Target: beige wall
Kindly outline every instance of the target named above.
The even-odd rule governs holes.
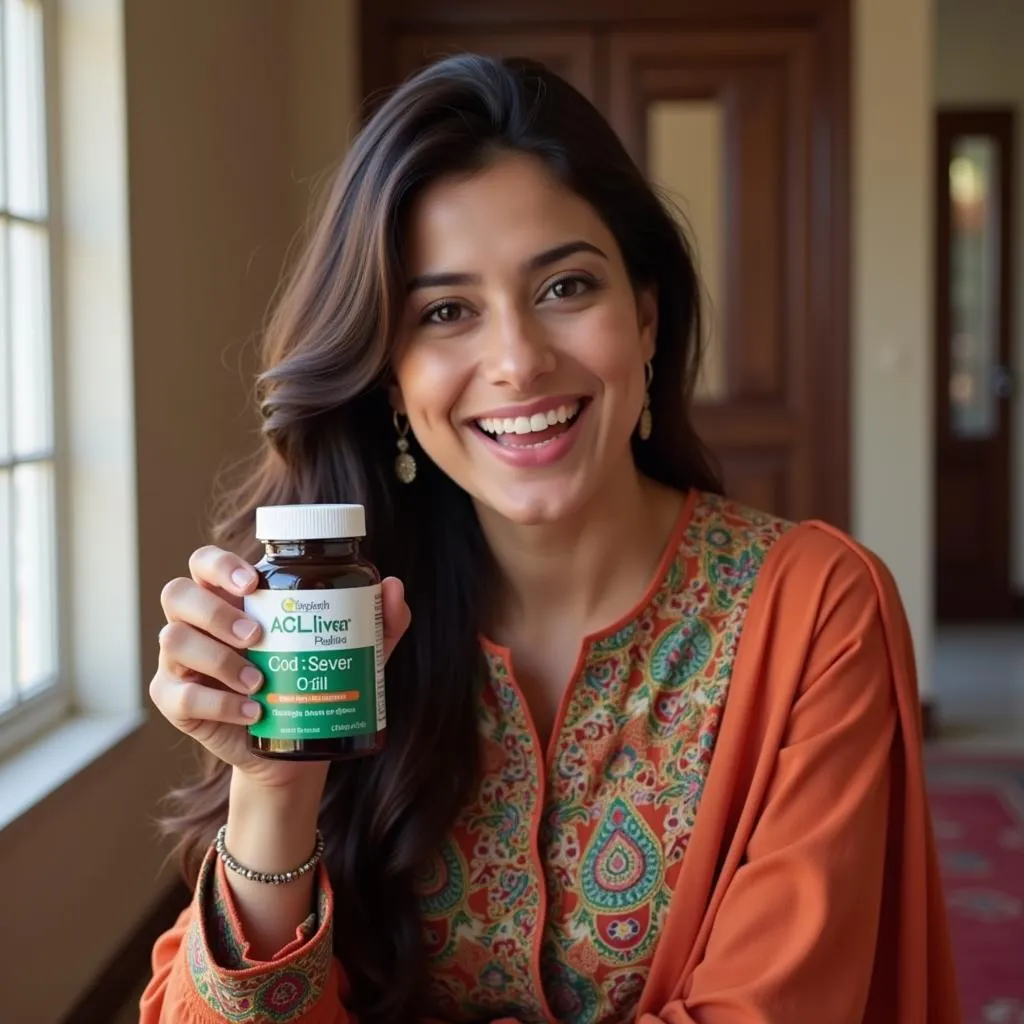
[[[185,571],[187,554],[202,540],[208,497],[220,469],[249,449],[254,419],[245,404],[252,369],[244,344],[259,329],[287,247],[307,205],[310,177],[340,153],[354,117],[354,0],[179,0],[175,4],[129,0],[123,4],[128,138],[137,475],[137,524],[141,605],[142,689],[153,669],[161,616],[157,597],[164,581]],[[4,1021],[55,1023],[77,999],[162,892],[170,875],[154,826],[159,799],[180,775],[190,748],[155,719],[0,834],[0,875],[9,880],[0,899],[0,916],[6,937],[3,961]],[[60,0],[63,15],[78,20],[76,41],[96,72],[120,61],[121,0]]]
[[[901,589],[917,651],[923,691],[929,690],[933,625],[932,602],[932,534],[933,476],[931,378],[932,203],[931,198],[932,96],[931,76],[933,0],[856,0],[854,11],[853,256],[853,532],[889,564]]]
[[[357,0],[289,0],[290,15],[288,56],[290,91],[288,130],[288,154],[290,174],[297,186],[291,189],[291,219],[294,224],[304,224],[309,208],[310,193],[340,163],[347,142],[358,130],[360,118],[359,63],[356,35]]]
[[[934,77],[937,102],[941,104],[1008,105],[1017,108],[1016,191],[1016,231],[1014,240],[1015,278],[1009,285],[1014,292],[1013,356],[1018,379],[1013,436],[1014,448],[1012,455],[1014,480],[1012,554],[1014,583],[1019,590],[1024,590],[1024,395],[1020,388],[1020,375],[1024,370],[1024,157],[1020,142],[1024,134],[1024,5],[1019,0],[938,0],[936,19],[936,43]]]
[[[249,366],[240,344],[259,327],[292,232],[306,208],[309,178],[335,159],[356,120],[355,0],[181,0],[173,5],[129,0],[125,20],[128,110],[142,654],[144,683],[153,668],[161,583],[182,570],[187,553],[201,540],[207,498],[220,467],[247,448],[252,418],[245,408]],[[925,661],[929,650],[930,454],[928,434],[928,200],[926,194],[930,116],[930,0],[858,0],[855,106],[855,532],[887,559],[898,577]],[[163,849],[155,842],[152,824],[158,798],[178,772],[188,748],[155,721],[0,835],[0,875],[17,883],[5,887],[0,918],[13,941],[5,944],[5,1020],[57,1021],[161,892]],[[114,4],[115,0],[77,0],[80,6]]]

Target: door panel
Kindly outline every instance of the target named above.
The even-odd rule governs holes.
[[[815,197],[808,186],[812,174],[811,69],[812,36],[802,32],[737,32],[613,33],[610,38],[609,112],[612,123],[641,167],[654,182],[685,194],[691,156],[683,144],[670,151],[665,139],[667,110],[675,113],[677,131],[685,126],[681,112],[715,109],[721,118],[721,211],[710,218],[703,209],[686,218],[702,264],[709,253],[720,265],[719,297],[711,311],[707,343],[713,354],[714,387],[700,390],[695,415],[698,429],[720,461],[730,495],[795,519],[822,513],[815,495],[815,444],[823,441],[813,428],[811,348],[830,340],[810,336],[810,282],[807,272],[813,242],[809,227]],[[691,197],[671,195],[685,214]],[[721,237],[701,236],[710,225],[717,225]]]
[[[722,341],[721,320],[728,307],[728,297],[725,292],[725,250],[724,241],[726,214],[724,182],[727,163],[724,140],[725,116],[722,102],[712,99],[669,99],[653,101],[647,108],[647,132],[648,176],[688,225],[700,244],[698,270],[705,295],[705,345],[696,391],[698,399],[705,402],[720,401],[727,397],[726,353]]]
[[[459,52],[473,52],[494,57],[524,57],[542,62],[557,74],[566,79],[591,100],[595,100],[596,73],[595,66],[596,39],[592,32],[570,32],[517,30],[513,32],[464,31],[454,30],[437,33],[403,33],[396,42],[398,71],[403,78],[441,57]]]
[[[1009,369],[1012,329],[1013,148],[1014,116],[1010,110],[961,110],[939,112],[936,153],[936,568],[937,614],[944,621],[1002,617],[1011,613],[1010,546],[1012,379]]]

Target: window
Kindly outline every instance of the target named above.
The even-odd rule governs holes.
[[[47,165],[47,118],[43,0],[0,0],[0,725],[11,722],[33,707],[62,700],[57,588],[57,519],[55,450],[54,353],[51,322],[51,229]]]

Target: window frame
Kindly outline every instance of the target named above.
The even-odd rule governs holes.
[[[67,456],[65,362],[66,354],[62,284],[59,85],[57,63],[56,11],[53,0],[32,0],[41,8],[43,41],[44,137],[46,172],[46,209],[41,219],[11,213],[4,202],[0,204],[0,219],[8,223],[22,223],[42,228],[47,237],[48,263],[51,399],[51,446],[48,452],[17,457],[12,450],[10,459],[0,462],[0,468],[12,473],[16,465],[42,462],[51,465],[53,488],[53,599],[56,672],[49,681],[0,712],[0,759],[14,753],[66,719],[74,706],[67,571],[70,518]],[[13,529],[14,489],[11,485],[7,517],[12,529],[0,541],[9,547],[13,565],[14,538]],[[4,0],[0,0],[0,48],[7,30]],[[0,104],[8,102],[0,80]],[[11,606],[12,622],[16,613],[16,604]],[[0,49],[0,69],[4,56]]]

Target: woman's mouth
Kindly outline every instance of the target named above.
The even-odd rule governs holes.
[[[561,404],[525,416],[485,418],[474,421],[475,427],[489,439],[502,447],[512,449],[535,449],[549,445],[570,430],[587,404],[588,398]]]

